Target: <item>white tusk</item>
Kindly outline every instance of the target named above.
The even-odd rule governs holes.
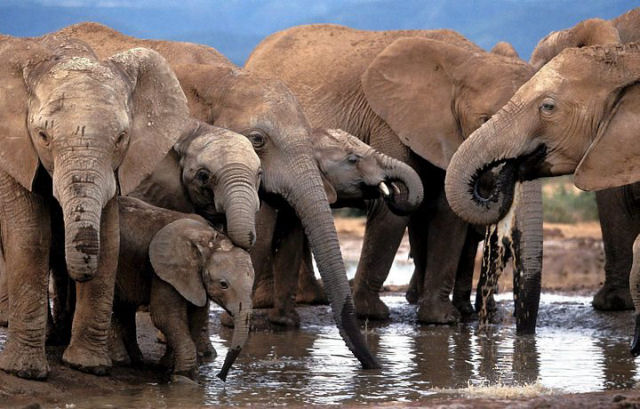
[[[393,182],[391,184],[393,189],[396,194],[400,194],[401,192],[400,188]]]
[[[384,183],[386,182],[380,182],[378,186],[380,190],[384,197],[389,197],[391,193],[388,186]]]

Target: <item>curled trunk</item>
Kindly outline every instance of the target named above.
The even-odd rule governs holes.
[[[514,185],[518,177],[517,160],[524,153],[517,151],[527,144],[519,142],[526,133],[507,127],[514,122],[511,119],[515,114],[504,108],[469,137],[454,154],[448,167],[445,179],[445,191],[451,208],[463,219],[473,224],[486,225],[493,224],[503,218],[509,210],[513,201]]]
[[[424,195],[423,185],[421,180],[417,173],[408,165],[400,161],[385,155],[378,154],[375,156],[385,171],[386,178],[392,183],[393,190],[389,190],[389,196],[385,198],[390,208],[394,213],[402,215],[406,214],[416,209],[422,202]],[[399,180],[400,184],[394,183]]]
[[[239,304],[237,311],[234,315],[234,330],[231,345],[227,353],[222,367],[220,371],[216,376],[225,382],[230,369],[246,343],[248,338],[250,326],[252,305],[250,297]]]

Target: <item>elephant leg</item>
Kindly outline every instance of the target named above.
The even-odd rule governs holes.
[[[35,379],[43,379],[47,377],[49,369],[45,353],[45,345],[47,314],[49,255],[51,240],[49,204],[47,200],[34,193],[30,193],[9,176],[0,171],[0,223],[2,231],[2,241],[6,264],[7,287],[9,299],[8,318],[9,323],[7,340],[0,355],[0,369],[24,378]]]
[[[4,258],[3,251],[0,250],[0,326],[4,327],[8,326],[8,288],[6,267]]]
[[[53,327],[51,332],[47,340],[48,345],[68,345],[70,341],[73,316],[74,315],[76,298],[75,289],[75,283],[69,276],[67,272],[64,247],[64,228],[62,211],[59,206],[53,206],[51,210],[52,228],[52,245],[50,257],[50,264],[52,284],[51,298]]]
[[[181,375],[194,379],[197,373],[197,351],[195,343],[191,335],[188,319],[188,307],[185,301],[170,284],[158,279],[153,279],[150,300],[150,315],[153,323],[165,336],[167,340],[167,349],[161,361],[172,368],[175,375]]]
[[[121,317],[122,313],[117,310],[119,310],[114,304],[114,311],[112,318],[109,339],[109,353],[113,364],[125,366],[130,365],[132,361],[127,350],[127,346],[125,340],[125,330],[121,321]]]
[[[634,357],[640,355],[640,233],[635,240],[633,246],[633,258],[632,267],[630,271],[630,276],[629,280],[630,290],[634,305],[635,311],[635,323],[634,334],[631,346],[631,353]]]
[[[308,241],[304,238],[302,261],[299,274],[298,287],[296,298],[297,303],[313,305],[328,305],[328,299],[320,281],[316,279],[313,267],[312,257],[308,243]]]
[[[414,268],[405,296],[408,303],[414,305],[418,302],[420,295],[422,286],[423,278],[423,274],[422,274]],[[415,259],[411,253],[410,255],[411,258]]]
[[[624,310],[634,308],[629,291],[629,272],[632,262],[632,246],[636,236],[640,233],[640,223],[637,216],[633,216],[633,204],[629,202],[629,190],[635,186],[630,185],[596,192],[596,199],[602,232],[605,255],[605,281],[603,286],[595,295],[592,302],[593,307],[599,310]]]
[[[209,300],[207,300],[205,307],[191,307],[189,311],[189,324],[191,336],[195,343],[199,360],[212,360],[218,355],[209,338]]]
[[[250,252],[255,274],[252,303],[254,308],[273,308],[274,285],[273,270],[273,242],[276,222],[277,220],[277,210],[262,200],[260,209],[256,216],[256,242]]]
[[[461,254],[465,243],[468,227],[467,223],[455,215],[447,202],[443,191],[439,196],[428,227],[427,238],[426,266],[422,294],[418,303],[418,321],[427,324],[448,324],[456,322],[461,318],[460,312],[454,306],[450,300],[449,296],[453,288]],[[410,224],[410,230],[424,227]]]
[[[299,273],[302,257],[302,250],[304,239],[304,233],[300,222],[292,209],[284,209],[279,212],[276,228],[277,241],[277,250],[274,255],[274,307],[269,313],[269,322],[280,326],[297,328],[300,324],[300,318],[295,309],[295,300]]]
[[[137,340],[137,333],[136,318],[137,306],[132,304],[120,304],[117,309],[114,306],[114,316],[118,316],[122,329],[122,339],[131,362],[133,366],[141,365],[143,360],[143,355],[139,347]]]
[[[380,299],[379,293],[388,275],[410,217],[394,215],[382,200],[376,200],[369,203],[369,208],[362,250],[354,281],[353,292],[353,297],[356,313],[359,318],[378,320],[385,320],[389,318],[389,309]]]
[[[71,367],[98,375],[106,375],[111,365],[111,361],[108,349],[108,341],[117,266],[119,245],[119,229],[117,197],[113,197],[103,209],[101,220],[99,264],[95,277],[89,281],[76,283],[76,307],[72,327],[71,341],[63,355],[63,362]]]
[[[480,238],[469,227],[456,274],[452,300],[453,304],[461,314],[463,320],[473,319],[477,317],[474,309],[471,304],[470,298],[473,284],[473,275],[476,255],[478,247],[478,242]]]

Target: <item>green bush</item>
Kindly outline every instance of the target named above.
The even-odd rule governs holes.
[[[585,192],[576,190],[573,186],[573,181],[572,177],[560,177],[558,178],[548,179],[543,182],[543,203],[544,221],[562,223],[574,223],[588,221],[598,221],[598,216],[596,201],[594,192]]]

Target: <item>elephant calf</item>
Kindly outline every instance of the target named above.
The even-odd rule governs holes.
[[[133,361],[140,361],[142,357],[136,341],[135,312],[138,306],[148,304],[151,318],[155,326],[163,332],[167,339],[166,359],[172,358],[173,374],[194,378],[197,367],[197,343],[202,343],[201,332],[208,318],[208,306],[207,297],[222,307],[234,317],[235,328],[231,345],[219,376],[223,380],[247,339],[252,306],[251,296],[254,274],[249,254],[244,250],[236,246],[224,235],[218,232],[199,216],[159,208],[130,197],[119,197],[121,235],[119,264],[114,301],[115,319],[122,324],[124,346]]]

